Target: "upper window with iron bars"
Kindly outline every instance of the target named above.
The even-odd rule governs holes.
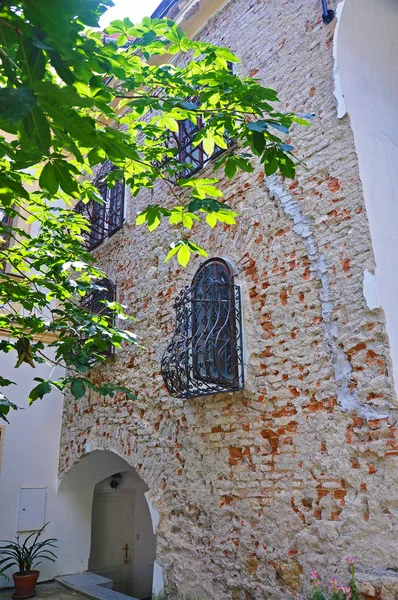
[[[81,201],[77,203],[75,209],[89,220],[91,225],[90,232],[85,235],[87,248],[91,250],[95,248],[107,238],[111,236],[123,227],[124,217],[125,187],[124,180],[117,179],[112,187],[107,180],[107,175],[116,168],[108,161],[102,165],[93,182],[98,189],[103,200],[102,205],[98,202],[92,201],[86,204]]]
[[[178,140],[179,156],[179,161],[185,165],[180,175],[185,178],[194,175],[199,171],[212,159],[216,158],[226,150],[216,145],[213,152],[210,156],[204,150],[202,142],[195,146],[194,140],[196,135],[205,125],[202,118],[198,117],[196,126],[189,118],[179,122]]]
[[[91,290],[88,294],[81,299],[81,306],[91,313],[95,315],[106,317],[110,325],[114,325],[114,312],[107,306],[107,302],[116,302],[116,285],[109,279],[104,277],[96,281],[96,285]],[[114,347],[106,344],[104,339],[104,349],[100,352],[105,356],[109,356],[114,354]]]
[[[188,118],[178,122],[178,134],[173,134],[174,141],[177,145],[179,162],[185,165],[181,172],[181,177],[185,178],[193,175],[200,171],[209,161],[214,159],[221,155],[226,149],[216,145],[212,153],[208,154],[204,151],[203,143],[195,144],[195,137],[206,125],[204,118],[199,115],[195,124],[192,120]],[[198,106],[199,99],[195,98],[190,98],[188,104],[192,104],[193,107]],[[228,147],[232,145],[233,140],[227,136],[223,136]],[[228,67],[230,74],[234,74],[234,64],[229,62]]]

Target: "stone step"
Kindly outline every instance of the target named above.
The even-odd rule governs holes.
[[[56,577],[56,581],[65,587],[93,600],[140,600],[138,599],[116,591],[112,589],[113,585],[113,581],[111,579],[89,572],[80,573]]]

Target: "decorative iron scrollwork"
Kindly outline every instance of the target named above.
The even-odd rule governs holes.
[[[242,389],[244,385],[244,374],[242,336],[242,318],[240,288],[234,284],[234,279],[226,262],[221,259],[214,259],[204,263],[197,272],[190,287],[184,288],[175,301],[176,318],[174,335],[162,358],[161,371],[165,384],[170,394],[175,397],[190,398],[224,392],[232,392]]]

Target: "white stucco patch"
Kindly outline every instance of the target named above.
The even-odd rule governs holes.
[[[354,137],[368,221],[371,234],[374,257],[377,268],[377,293],[379,300],[374,297],[374,282],[371,277],[365,276],[363,293],[370,309],[382,306],[385,317],[393,371],[395,375],[395,391],[398,392],[398,312],[396,308],[397,284],[394,276],[398,268],[398,237],[395,232],[398,219],[398,171],[396,167],[398,159],[398,121],[396,117],[396,99],[398,95],[398,45],[397,41],[398,19],[398,4],[396,0],[348,0],[345,4],[341,19],[336,47],[339,73]]]
[[[159,521],[159,512],[152,501],[149,496],[150,492],[149,491],[144,494],[149,510],[151,518],[153,530],[153,532],[156,536],[156,532]]]
[[[340,334],[338,326],[332,319],[334,306],[331,295],[328,269],[325,257],[318,249],[317,244],[312,228],[312,223],[310,218],[302,214],[301,207],[297,201],[283,186],[278,180],[276,176],[268,177],[267,183],[270,195],[282,208],[285,214],[289,216],[294,222],[293,230],[302,240],[310,262],[311,270],[320,283],[320,295],[322,322],[325,343],[333,369],[335,379],[337,386],[337,401],[343,411],[353,411],[365,419],[379,419],[389,416],[384,412],[380,413],[371,407],[361,404],[357,396],[356,389],[352,393],[349,388],[352,370],[350,363],[339,340]]]
[[[152,596],[154,600],[161,600],[164,596],[164,583],[163,570],[157,561],[154,562],[153,583]]]
[[[364,272],[363,285],[363,294],[367,305],[369,309],[373,310],[379,308],[380,304],[377,291],[376,279],[375,274],[371,273],[367,268]]]
[[[345,0],[342,0],[338,5],[336,9],[336,20],[337,22],[335,27],[333,43],[333,49],[334,67],[333,71],[334,81],[335,86],[334,89],[334,95],[337,101],[337,117],[341,118],[345,116],[347,112],[346,105],[341,83],[340,76],[337,59],[337,52],[338,36],[342,12],[344,8]]]

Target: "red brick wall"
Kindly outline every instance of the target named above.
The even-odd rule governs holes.
[[[394,468],[398,451],[395,399],[383,312],[367,308],[362,289],[364,271],[375,267],[349,117],[338,121],[334,96],[332,41],[334,25],[325,26],[321,20],[321,3],[314,0],[232,0],[205,27],[200,38],[231,47],[241,59],[240,74],[256,76],[277,89],[284,107],[303,113],[316,113],[311,129],[295,129],[292,139],[303,162],[294,181],[266,180],[260,168],[229,181],[221,177],[226,202],[240,211],[237,227],[202,228],[195,237],[214,256],[225,256],[236,266],[243,293],[245,340],[247,355],[247,383],[243,392],[184,401],[168,397],[159,373],[159,360],[173,329],[173,298],[190,280],[201,261],[195,259],[184,272],[173,262],[162,263],[173,234],[164,224],[151,234],[134,226],[135,214],[148,202],[166,198],[169,191],[161,185],[128,201],[127,225],[98,251],[100,262],[117,282],[119,298],[137,318],[136,328],[146,349],[122,349],[97,376],[113,378],[137,391],[138,400],[85,398],[79,402],[65,401],[61,472],[70,468],[84,452],[86,440],[96,447],[111,449],[125,457],[147,483],[159,509],[158,561],[164,568],[168,597],[216,600],[303,597],[311,567],[328,574],[346,576],[344,557],[355,554],[361,569],[391,568],[398,554],[394,531],[397,484]]]

